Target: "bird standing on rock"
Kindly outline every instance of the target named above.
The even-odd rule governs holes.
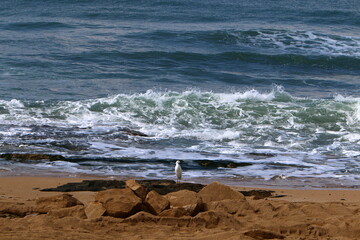
[[[182,177],[182,169],[180,165],[180,161],[178,160],[177,159],[175,169],[175,173],[177,177],[177,184],[179,184]]]

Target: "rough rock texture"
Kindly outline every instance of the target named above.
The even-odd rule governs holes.
[[[140,184],[136,181],[131,179],[125,182],[127,188],[131,189],[135,194],[143,200],[146,198],[147,192],[146,188],[145,188]]]
[[[246,199],[225,199],[227,200],[218,201],[214,201],[206,203],[204,207],[206,211],[220,211],[239,216],[244,216],[255,213],[254,212],[254,211]]]
[[[227,199],[245,199],[244,195],[232,189],[228,186],[221,184],[218,182],[213,182],[202,189],[198,194],[199,198],[200,196],[202,200],[205,204],[206,203],[213,201],[219,201]]]
[[[32,208],[21,203],[0,202],[0,217],[7,217],[5,216],[14,217],[23,217],[32,212],[33,210]]]
[[[88,219],[96,219],[104,215],[106,211],[106,210],[101,203],[97,202],[92,202],[87,205],[85,209],[85,213]]]
[[[60,218],[69,217],[69,216],[78,218],[85,219],[87,218],[85,212],[85,207],[80,205],[75,206],[66,208],[53,209],[48,212],[48,215],[51,216],[58,218]]]
[[[176,217],[189,216],[188,211],[183,208],[179,207],[175,207],[177,208],[172,208],[165,210],[159,214],[159,216],[166,217]]]
[[[207,228],[214,228],[220,226],[225,226],[229,227],[230,226],[235,229],[239,229],[240,228],[242,224],[233,216],[223,212],[213,211],[205,211],[207,212],[202,212],[197,215],[196,216],[191,218],[191,224],[194,226],[203,226]]]
[[[62,208],[72,207],[78,205],[83,205],[80,201],[69,194],[63,194],[59,195],[56,195],[56,196],[37,198],[36,203],[35,211],[41,213],[46,213],[50,211],[50,210]]]
[[[103,205],[106,210],[106,214],[110,216],[116,217],[125,218],[133,214],[134,214],[142,209],[142,202],[140,198],[133,193],[133,191],[129,189],[112,189],[103,191],[96,193],[95,200],[103,204]]]
[[[147,195],[145,199],[145,202],[146,204],[149,208],[151,212],[152,213],[157,215],[159,214],[170,207],[170,203],[168,199],[163,196],[159,194],[155,191],[150,191]]]
[[[181,190],[179,191],[170,193],[164,196],[170,201],[170,204],[171,208],[182,208],[186,211],[185,215],[192,216],[194,216],[202,210],[202,201],[198,194],[192,191],[186,190]]]

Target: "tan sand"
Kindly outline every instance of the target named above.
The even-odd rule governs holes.
[[[251,197],[245,198],[252,210],[247,212],[216,212],[216,222],[202,223],[199,219],[185,223],[188,219],[182,218],[163,218],[155,223],[152,219],[139,218],[135,221],[125,221],[121,219],[109,217],[103,217],[93,220],[70,217],[57,218],[47,214],[37,215],[28,215],[24,217],[17,217],[5,215],[0,215],[0,240],[15,239],[99,239],[103,240],[110,239],[256,239],[336,239],[340,240],[355,239],[360,239],[360,191],[350,190],[310,190],[274,189],[276,195],[286,195],[286,197],[255,200]],[[55,192],[40,192],[38,189],[58,186],[70,182],[79,182],[84,179],[68,178],[23,177],[1,177],[0,182],[0,206],[11,203],[23,207],[34,205],[38,197],[59,195]],[[94,200],[94,192],[73,192],[72,195],[86,205]],[[232,187],[237,190],[250,190],[249,188]]]

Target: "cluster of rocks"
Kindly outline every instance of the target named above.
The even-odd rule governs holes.
[[[96,219],[104,216],[108,216],[118,218],[127,218],[134,220],[140,216],[152,216],[177,218],[184,217],[193,217],[205,212],[214,211],[222,211],[228,213],[240,215],[246,215],[246,211],[252,211],[251,207],[242,193],[236,191],[225,185],[215,182],[208,185],[198,192],[187,190],[182,190],[162,195],[153,190],[149,191],[135,180],[126,180],[126,188],[122,189],[110,189],[102,191],[96,193],[94,201],[85,206],[70,194],[66,193],[56,196],[39,198],[36,202],[36,212],[43,213],[59,217],[71,216],[90,219]]]

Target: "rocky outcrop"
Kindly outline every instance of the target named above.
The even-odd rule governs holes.
[[[8,160],[24,161],[29,160],[47,160],[52,161],[65,160],[65,158],[63,156],[59,155],[43,154],[31,153],[7,153],[5,154],[1,154],[0,157],[1,158]]]
[[[203,205],[202,200],[198,195],[198,194],[192,191],[186,190],[181,190],[179,191],[170,193],[164,196],[170,201],[170,204],[171,208],[180,208],[185,210],[184,215],[190,216],[194,216],[199,213],[202,209]]]
[[[225,212],[229,214],[240,216],[245,216],[249,214],[253,214],[254,212],[253,208],[250,205],[246,199],[224,199],[226,200],[208,202],[208,203],[204,204],[204,210],[207,211],[218,211]]]
[[[127,180],[123,189],[111,189],[100,191],[95,195],[94,202],[89,203],[86,207],[82,206],[80,202],[72,197],[70,194],[64,194],[52,197],[37,199],[37,205],[38,209],[52,217],[60,218],[69,217],[84,218],[97,221],[106,218],[106,216],[124,219],[124,222],[129,222],[133,223],[142,222],[149,222],[168,225],[175,224],[178,226],[200,226],[210,228],[223,224],[225,225],[229,224],[237,228],[241,225],[236,218],[249,215],[255,212],[242,194],[225,185],[215,182],[204,187],[198,192],[185,189],[182,189],[168,193],[169,189],[173,190],[181,187],[181,184],[172,184],[173,181],[144,181],[145,187],[142,183],[143,181]],[[149,186],[159,189],[164,189],[168,188],[163,195],[154,190],[149,191]]]
[[[147,192],[146,188],[144,187],[136,181],[132,179],[125,181],[125,183],[127,188],[131,189],[135,194],[143,200],[146,198]]]
[[[49,197],[42,197],[37,199],[36,202],[35,211],[41,213],[47,213],[51,210],[62,208],[66,208],[71,207],[78,205],[84,205],[80,201],[69,194],[60,194],[62,195],[58,195]]]
[[[170,203],[168,199],[159,194],[155,191],[150,191],[147,195],[145,199],[145,203],[153,214],[157,215],[159,214],[170,207]]]
[[[111,180],[85,180],[78,183],[69,183],[53,188],[40,189],[43,191],[66,192],[79,191],[101,191],[109,189],[122,189],[126,187],[125,181]],[[153,190],[157,192],[162,195],[164,195],[168,193],[186,189],[191,191],[198,192],[205,186],[201,184],[190,183],[186,183],[176,184],[176,182],[171,180],[138,180],[137,182],[145,188],[148,192]]]
[[[70,217],[75,217],[83,219],[86,219],[87,217],[85,213],[85,207],[80,205],[78,205],[76,206],[64,208],[53,209],[48,212],[48,215],[51,216],[58,218],[62,218],[72,216]]]
[[[142,209],[142,201],[131,189],[125,188],[127,189],[112,189],[99,192],[96,194],[95,199],[98,202],[102,203],[102,204],[106,210],[106,215],[114,217],[126,218],[127,217],[134,214]]]
[[[91,202],[86,206],[85,211],[86,217],[89,219],[95,219],[99,218],[105,214],[106,210],[103,205],[99,202]]]
[[[213,182],[202,189],[198,194],[201,198],[204,203],[208,203],[214,201],[219,201],[229,199],[245,199],[244,195],[234,190],[228,186],[221,184],[218,182]]]

